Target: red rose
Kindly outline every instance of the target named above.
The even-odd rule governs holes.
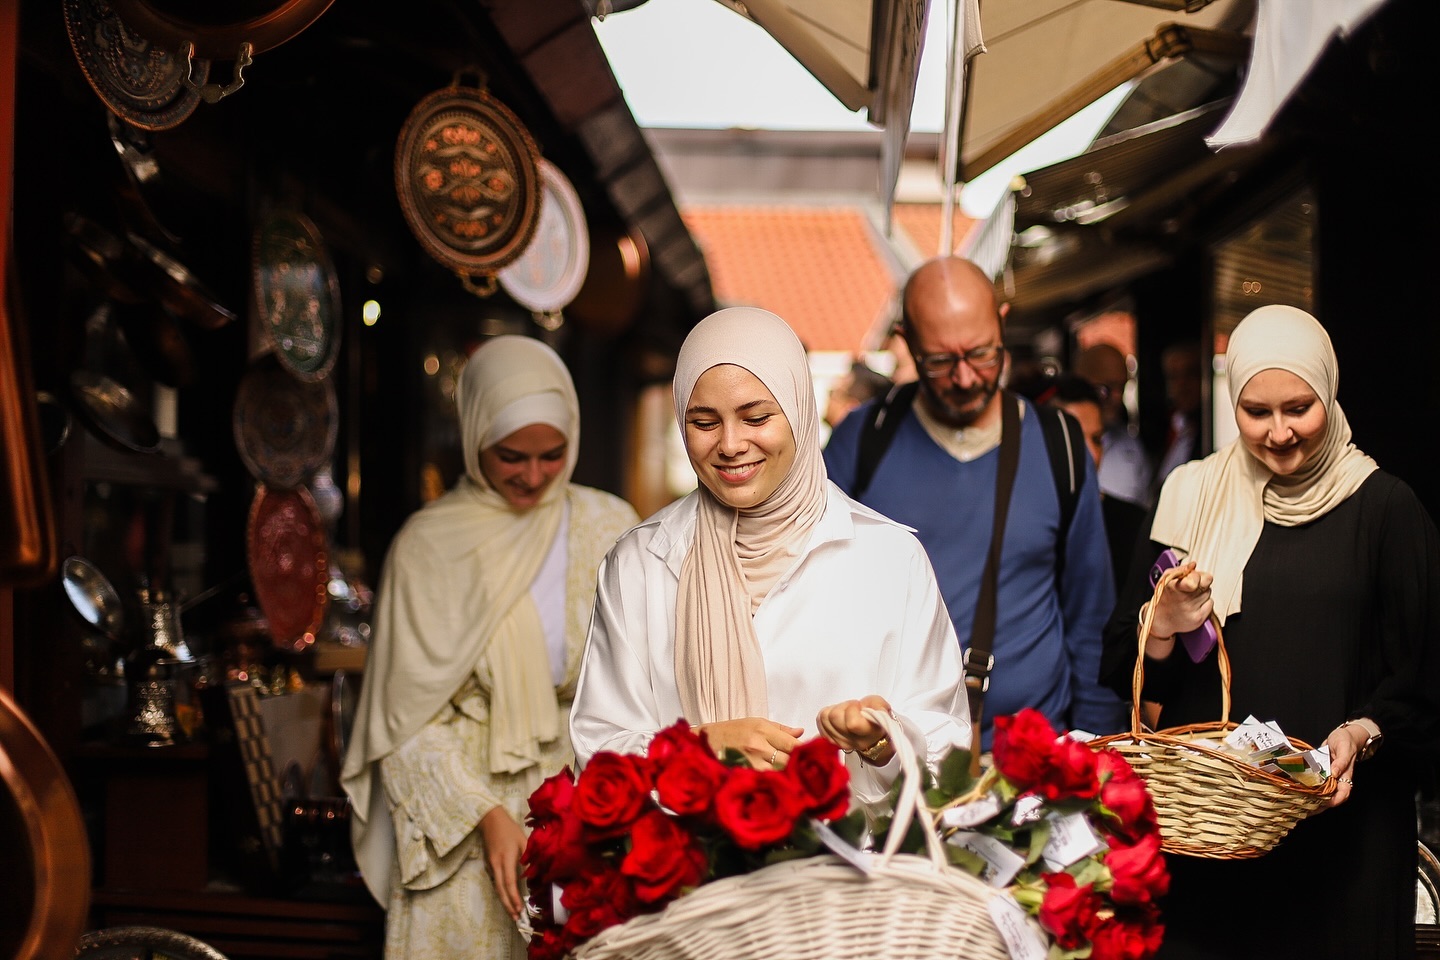
[[[569,949],[566,939],[559,928],[552,928],[543,930],[537,930],[530,940],[527,947],[527,960],[563,960]]]
[[[1104,863],[1114,879],[1110,895],[1117,904],[1148,904],[1168,893],[1170,879],[1161,848],[1161,841],[1158,832],[1142,838],[1132,846],[1114,847],[1104,855]]]
[[[701,738],[690,726],[686,720],[682,719],[671,726],[661,730],[653,737],[647,750],[647,757],[656,764],[668,763],[676,753],[683,753],[697,749],[708,750]]]
[[[1100,790],[1096,752],[1086,744],[1068,737],[1062,737],[1055,743],[1051,757],[1052,769],[1049,775],[1039,787],[1039,792],[1048,799],[1055,800],[1073,797],[1084,799],[1095,798]]]
[[[715,812],[717,821],[743,849],[755,850],[767,844],[778,843],[788,838],[803,807],[792,779],[777,772],[742,767],[732,769],[729,776],[716,795]]]
[[[587,835],[593,838],[619,835],[644,812],[651,787],[642,767],[646,761],[642,758],[602,751],[594,755],[584,769],[576,785],[572,806],[586,828]]]
[[[843,817],[849,811],[849,772],[840,757],[839,749],[832,743],[822,738],[816,738],[799,745],[792,753],[783,773],[793,781],[803,806],[801,814],[828,821]]]
[[[1083,947],[1089,938],[1088,933],[1094,922],[1100,902],[1091,885],[1078,886],[1073,875],[1061,872],[1042,875],[1047,887],[1038,915],[1039,923],[1055,937],[1057,944],[1066,950]]]
[[[606,864],[600,868],[584,874],[565,887],[560,900],[570,915],[565,925],[566,935],[583,941],[612,926],[622,923],[643,912],[643,906],[636,896],[630,883],[616,867]]]
[[[660,804],[680,815],[708,818],[717,790],[725,778],[729,769],[704,747],[691,750],[678,751],[670,755],[664,765],[658,768],[655,782]]]
[[[575,778],[569,766],[546,779],[529,797],[529,815],[527,822],[533,823],[541,820],[558,817],[570,809],[575,787]]]
[[[1160,912],[1156,907],[1150,905],[1142,909],[1131,909],[1110,919],[1097,924],[1091,934],[1092,951],[1090,955],[1091,960],[1146,960],[1158,951],[1163,941],[1164,926],[1159,922]]]
[[[594,856],[586,844],[580,820],[571,810],[562,815],[534,822],[521,859],[525,867],[524,876],[534,885],[546,885],[571,879],[591,867],[589,862]]]
[[[1107,749],[1097,753],[1097,761],[1103,782],[1099,797],[1106,813],[1104,824],[1110,831],[1128,840],[1133,841],[1158,830],[1158,822],[1152,799],[1143,779],[1137,775],[1127,761],[1116,751]]]
[[[1057,736],[1053,728],[1039,711],[1026,707],[1011,716],[997,716],[994,723],[993,758],[996,769],[1022,793],[1041,783],[1050,775]]]
[[[673,899],[702,883],[708,864],[706,854],[692,835],[679,826],[673,818],[659,811],[651,811],[637,821],[632,831],[632,847],[621,865],[621,872],[634,880],[637,898],[648,903]]]

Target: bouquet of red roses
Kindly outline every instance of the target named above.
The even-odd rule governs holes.
[[[1163,933],[1157,901],[1169,890],[1169,874],[1161,851],[1158,821],[1147,787],[1119,752],[1058,735],[1041,713],[1029,708],[994,720],[993,767],[972,778],[967,750],[954,750],[941,763],[937,777],[927,777],[926,804],[933,811],[949,861],[1003,890],[1050,935],[1046,960],[1143,960],[1157,952]],[[923,850],[924,839],[913,824],[899,850]],[[885,835],[884,824],[877,828],[877,844]]]
[[[526,823],[531,830],[523,860],[530,897],[531,936],[527,955],[534,960],[557,960],[603,930],[645,913],[653,913],[705,882],[748,872],[781,860],[824,852],[812,821],[838,821],[836,832],[856,843],[865,829],[862,812],[849,816],[849,774],[834,743],[818,738],[798,745],[782,771],[755,769],[736,751],[717,759],[706,739],[683,720],[655,735],[645,756],[598,752],[576,778],[568,767],[546,781],[532,794]]]

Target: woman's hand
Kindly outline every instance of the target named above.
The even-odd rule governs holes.
[[[1330,774],[1337,779],[1337,787],[1329,802],[1330,807],[1338,806],[1347,800],[1353,788],[1353,774],[1360,751],[1369,735],[1364,728],[1351,723],[1349,726],[1337,727],[1329,733],[1326,742],[1329,748],[1330,765]]]
[[[1195,630],[1207,621],[1214,608],[1210,588],[1214,578],[1210,572],[1197,570],[1194,561],[1188,561],[1176,568],[1177,574],[1160,593],[1158,599],[1151,601],[1154,607],[1150,633],[1146,643],[1146,654],[1162,660],[1173,651],[1175,635]]]
[[[519,878],[521,874],[521,859],[527,839],[523,829],[502,806],[496,806],[481,819],[480,825],[487,867],[502,904],[513,920],[518,920],[524,907],[519,888]]]
[[[890,703],[879,695],[868,695],[858,700],[848,700],[821,709],[817,716],[817,727],[822,736],[834,743],[847,752],[857,751],[870,762],[878,766],[884,766],[894,757],[895,748],[888,743],[875,758],[865,757],[865,752],[872,749],[886,735],[884,729],[865,715],[864,708],[870,708],[894,715]]]
[[[716,756],[722,756],[727,748],[739,751],[756,769],[783,769],[790,754],[798,744],[803,728],[787,726],[764,718],[748,717],[732,720],[701,724],[696,730],[703,732]]]

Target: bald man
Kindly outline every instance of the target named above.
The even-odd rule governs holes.
[[[1125,354],[1113,344],[1100,342],[1083,349],[1075,358],[1074,373],[1090,382],[1099,393],[1104,422],[1103,453],[1098,472],[1099,483],[1102,494],[1143,506],[1149,506],[1153,474],[1151,460],[1140,438],[1130,430],[1128,413],[1124,405],[1124,391],[1129,379],[1129,366]]]
[[[1079,458],[1086,475],[1062,546],[1061,503],[1038,412],[1027,400],[1001,389],[1007,354],[1001,337],[1008,304],[998,304],[991,279],[971,261],[945,256],[922,264],[908,279],[901,298],[902,316],[897,328],[915,362],[920,386],[910,407],[897,410],[898,427],[860,498],[864,504],[916,529],[934,567],[958,636],[968,649],[994,522],[1004,405],[1014,409],[1019,437],[1019,459],[1006,518],[998,575],[992,671],[982,717],[982,749],[989,750],[993,719],[1028,706],[1040,710],[1058,728],[1117,733],[1126,724],[1126,708],[1114,693],[1097,683],[1102,628],[1114,602],[1114,586],[1094,464],[1087,455]],[[848,493],[855,488],[861,435],[878,399],[840,422],[824,449],[830,478]]]

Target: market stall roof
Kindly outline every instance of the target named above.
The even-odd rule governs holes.
[[[969,181],[1110,91],[1160,65],[1189,54],[1241,57],[1248,48],[1241,37],[1253,18],[1255,0],[1092,0],[1083,4],[1067,0],[988,0],[980,6],[984,50],[969,63],[959,135],[959,181]]]

